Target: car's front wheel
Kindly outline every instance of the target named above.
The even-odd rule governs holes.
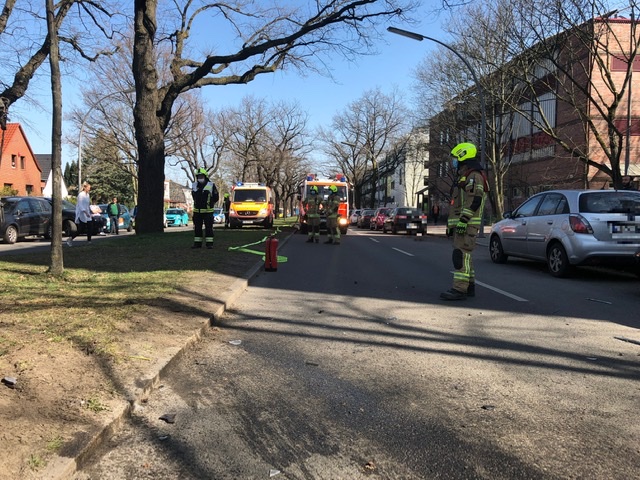
[[[568,257],[564,248],[559,242],[555,242],[549,246],[547,252],[547,263],[549,271],[553,277],[567,277],[571,272],[572,267],[570,265]]]
[[[18,231],[16,227],[12,225],[9,225],[6,230],[3,238],[5,243],[11,244],[15,244],[17,242],[18,238]]]
[[[490,240],[489,248],[491,260],[495,263],[502,264],[507,262],[508,256],[504,252],[500,239],[497,235],[493,235]]]

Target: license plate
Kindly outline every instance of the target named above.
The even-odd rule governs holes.
[[[413,224],[407,224],[406,228],[409,229],[417,229],[417,226]]]
[[[640,233],[640,225],[634,224],[626,224],[610,223],[610,233],[615,234],[633,234]]]
[[[243,224],[253,224],[253,220],[245,220],[244,219]]]

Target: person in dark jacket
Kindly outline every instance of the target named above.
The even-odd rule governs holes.
[[[228,228],[230,223],[230,216],[229,218],[230,206],[231,202],[229,193],[224,193],[223,207],[225,218],[225,228]]]
[[[213,183],[209,180],[206,168],[199,168],[196,172],[196,180],[193,184],[192,189],[192,196],[194,205],[193,210],[194,236],[194,245],[190,248],[201,248],[203,240],[203,223],[204,225],[204,240],[208,249],[213,249],[213,217],[214,207],[219,199],[217,189]]]

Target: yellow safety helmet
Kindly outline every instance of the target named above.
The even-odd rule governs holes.
[[[230,194],[229,196],[229,193],[225,193],[224,196],[224,198],[229,198]]]
[[[336,185],[330,185],[329,190],[333,193],[337,193],[338,189]]]
[[[208,173],[206,169],[207,168],[200,167],[196,172],[196,176],[203,175],[206,177],[208,177]]]
[[[312,185],[310,188],[310,193],[313,194],[318,194],[318,187],[316,185]]]
[[[462,162],[468,159],[476,158],[477,153],[477,149],[475,145],[471,143],[461,143],[452,148],[451,154],[456,158],[458,162]]]

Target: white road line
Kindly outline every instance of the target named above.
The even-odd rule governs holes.
[[[510,298],[520,302],[528,302],[528,300],[518,296],[497,288],[481,282],[475,281],[476,285],[479,285]]]
[[[379,240],[378,240],[374,238],[368,237],[370,240],[376,243],[380,243]]]
[[[392,247],[392,249],[408,256],[409,256],[413,257],[414,255],[410,253],[399,249],[394,247]]]

